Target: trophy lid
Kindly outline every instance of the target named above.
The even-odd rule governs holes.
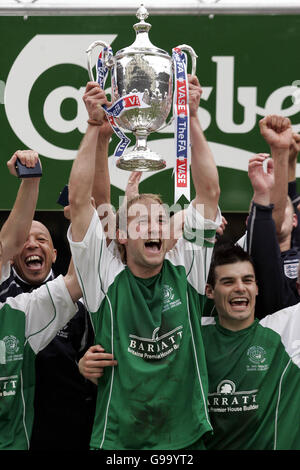
[[[142,3],[137,11],[136,16],[140,21],[140,22],[133,25],[133,27],[136,32],[136,38],[133,44],[127,47],[120,50],[116,53],[116,58],[118,58],[125,55],[141,53],[142,54],[151,54],[161,56],[170,57],[168,53],[162,49],[158,48],[152,44],[149,38],[148,34],[152,26],[150,23],[145,22],[149,15],[148,11]]]

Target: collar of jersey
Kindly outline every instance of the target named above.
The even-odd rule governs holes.
[[[217,317],[215,318],[216,322],[216,328],[224,335],[234,337],[246,335],[253,329],[255,329],[258,323],[258,319],[255,319],[253,323],[248,327],[244,328],[240,330],[234,331],[226,328],[222,326],[219,322],[219,318]]]
[[[14,277],[16,278],[23,283],[29,286],[33,285],[32,284],[26,281],[18,275],[14,267],[12,265],[12,269]],[[41,285],[45,283],[50,280],[54,279],[54,274],[52,268],[49,273],[44,280],[44,281],[41,282]]]

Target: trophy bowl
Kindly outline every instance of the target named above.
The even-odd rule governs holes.
[[[166,51],[156,47],[150,42],[148,34],[152,25],[144,21],[149,16],[147,11],[142,4],[136,15],[140,21],[133,26],[136,33],[136,39],[131,46],[121,49],[113,56],[109,56],[107,52],[108,48],[107,44],[101,41],[96,41],[90,45],[87,51],[88,57],[88,68],[90,79],[94,80],[93,76],[91,55],[94,48],[100,45],[104,47],[103,62],[111,72],[111,90],[112,104],[124,97],[130,100],[130,96],[139,96],[143,106],[136,107],[133,97],[132,106],[125,107],[119,116],[115,117],[115,121],[120,128],[133,133],[137,139],[133,150],[124,153],[116,162],[117,167],[131,171],[155,171],[165,168],[166,162],[164,158],[151,150],[147,145],[147,138],[150,133],[155,132],[166,126],[166,121],[172,105],[173,83],[173,59]],[[195,69],[195,59],[196,55],[191,47],[183,45],[178,47],[187,48],[192,55],[193,65],[193,73]]]
[[[112,88],[113,102],[125,95],[142,93],[142,100],[148,107],[127,109],[115,120],[120,127],[132,132],[136,138],[136,143],[132,151],[124,154],[117,163],[118,167],[129,170],[152,171],[164,168],[166,164],[165,159],[149,149],[147,145],[147,138],[150,133],[158,130],[165,122],[170,112],[172,104],[172,92],[173,84],[172,59],[165,51],[145,46],[146,40],[143,36],[147,32],[137,33],[137,39],[132,46],[121,50],[115,56],[115,66],[112,71]],[[141,24],[136,24],[136,31],[140,30]],[[139,44],[143,44],[143,49]]]

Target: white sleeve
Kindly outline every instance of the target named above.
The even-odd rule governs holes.
[[[271,329],[280,335],[281,341],[284,346],[287,353],[295,364],[300,368],[300,303],[271,314],[259,321],[260,325]]]
[[[199,294],[204,294],[206,282],[211,262],[212,253],[213,251],[216,231],[222,220],[219,208],[215,221],[204,219],[202,215],[197,211],[191,202],[186,212],[183,237],[179,239],[174,248],[167,254],[166,258],[176,265],[181,265],[185,267],[188,282],[194,287]]]
[[[79,283],[81,287],[85,304],[89,312],[93,313],[97,311],[101,303],[107,292],[108,288],[118,273],[125,268],[120,259],[113,254],[112,249],[107,248],[106,240],[99,217],[96,210],[95,210],[87,231],[83,240],[75,243],[72,239],[72,225],[69,227],[67,235],[77,276]]]
[[[0,281],[0,285],[1,284],[6,280],[9,278],[11,271],[11,263],[9,262],[5,263],[7,264],[2,265]]]
[[[54,337],[59,329],[61,329],[75,314],[77,310],[77,306],[73,301],[65,284],[63,276],[61,276],[34,290],[30,293],[24,293],[19,295],[14,298],[10,297],[5,301],[14,309],[24,312],[26,319],[25,332],[25,336],[31,347],[35,353],[47,346]]]

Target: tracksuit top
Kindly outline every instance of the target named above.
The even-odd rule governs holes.
[[[296,286],[297,273],[300,256],[300,249],[295,247],[281,253],[276,234],[275,224],[272,218],[272,213],[273,205],[265,206],[253,203],[247,223],[247,249],[253,260],[259,289],[259,293],[257,297],[255,312],[256,317],[261,318],[266,315],[298,303],[300,299]]]

